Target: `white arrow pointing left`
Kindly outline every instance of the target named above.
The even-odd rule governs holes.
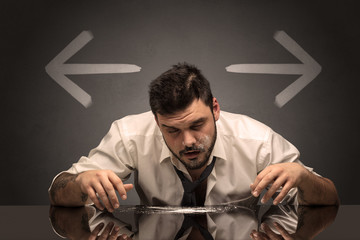
[[[92,100],[91,96],[68,78],[64,75],[68,74],[70,75],[89,74],[100,74],[123,73],[139,72],[142,69],[139,66],[130,64],[64,64],[69,59],[90,41],[94,38],[90,31],[83,31],[58,54],[53,60],[49,62],[45,68],[46,72],[62,87],[86,108],[92,104]]]

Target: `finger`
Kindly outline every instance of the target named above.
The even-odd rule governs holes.
[[[250,236],[253,240],[257,240],[260,239],[259,236],[258,232],[255,230],[253,230],[250,235]]]
[[[278,178],[277,178],[274,183],[273,182],[271,186],[268,190],[264,196],[261,200],[262,203],[266,203],[275,193],[276,192],[285,184],[286,180],[286,178],[282,177]]]
[[[127,196],[126,194],[126,190],[122,181],[115,173],[111,173],[113,174],[109,174],[109,179],[115,188],[118,192],[120,196],[123,200],[125,200]]]
[[[105,206],[106,209],[111,212],[114,210],[109,200],[106,192],[104,188],[103,189],[103,185],[98,182],[94,186],[95,190],[102,202]]]
[[[124,184],[124,189],[125,187],[126,192],[131,191],[129,190],[133,189],[133,184]]]
[[[274,199],[273,204],[276,205],[280,203],[288,193],[293,186],[293,184],[292,183],[288,181],[283,187],[281,191],[278,196]]]
[[[254,191],[257,186],[261,180],[262,180],[264,176],[268,174],[270,171],[271,173],[271,169],[272,168],[268,167],[266,168],[258,174],[254,181],[250,186],[251,190]]]
[[[101,178],[101,183],[107,195],[107,197],[113,209],[114,208],[118,208],[119,206],[118,198],[115,191],[114,187],[110,179],[110,175],[109,177],[105,177]]]
[[[97,225],[91,233],[90,238],[89,236],[89,240],[95,240],[103,227],[104,227],[104,223],[101,223]]]
[[[273,183],[276,179],[277,175],[272,171],[270,172],[264,176],[263,176],[261,180],[257,185],[252,193],[255,197],[258,197],[265,188],[269,185]]]
[[[125,234],[120,235],[117,239],[118,240],[131,240],[131,238]]]
[[[100,202],[97,195],[96,194],[93,188],[89,187],[87,193],[88,191],[88,195],[89,197],[98,209],[103,210],[104,210],[104,207]]]
[[[284,239],[291,239],[291,237],[289,233],[284,229],[286,228],[282,228],[284,227],[279,224],[280,223],[275,222],[274,225]]]
[[[269,238],[263,233],[259,232],[255,230],[254,229],[250,235],[252,239],[257,240],[269,240]]]
[[[111,232],[111,233],[107,239],[108,240],[116,240],[118,233],[119,235],[120,227],[118,226],[114,226]]]
[[[114,223],[112,222],[110,222],[106,227],[99,238],[99,239],[103,240],[107,239],[111,231],[114,226]]]
[[[271,230],[271,229],[267,224],[263,223],[262,222],[261,227],[269,238],[272,240],[279,240],[282,238],[279,236]]]
[[[131,190],[132,188],[133,190],[133,184],[124,184],[123,186],[126,192],[125,194],[121,196],[123,200],[126,200],[127,198],[127,192]]]

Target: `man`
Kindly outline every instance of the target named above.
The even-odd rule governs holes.
[[[173,205],[194,206],[224,204],[248,198],[252,195],[258,197],[265,189],[269,190],[262,197],[263,204],[273,197],[275,204],[283,202],[307,205],[330,205],[339,203],[335,186],[330,180],[317,175],[299,161],[299,152],[295,147],[268,127],[246,116],[220,111],[220,106],[216,98],[212,95],[209,83],[196,67],[184,63],[176,65],[151,82],[149,91],[151,112],[126,117],[113,123],[108,133],[97,147],[91,151],[88,157],[83,157],[68,170],[56,176],[49,190],[50,200],[53,205],[78,206],[93,202],[98,208],[112,211],[119,207],[120,202],[116,194],[116,190],[122,199],[126,199],[126,193],[133,188],[132,184],[122,183],[135,171],[135,186],[143,205]]]

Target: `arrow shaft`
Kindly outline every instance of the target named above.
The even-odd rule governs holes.
[[[299,75],[303,74],[306,70],[304,64],[235,64],[227,67],[226,69],[228,72],[243,73],[247,73],[266,74],[282,74],[295,75]]]
[[[60,71],[64,73],[65,74],[75,75],[84,74],[101,74],[120,73],[124,73],[139,72],[141,68],[139,66],[130,64],[63,64],[61,67]]]

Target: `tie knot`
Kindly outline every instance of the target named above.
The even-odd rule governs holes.
[[[187,178],[185,176],[183,172],[179,170],[174,166],[174,168],[183,185],[184,193],[182,201],[182,206],[196,206],[196,199],[194,190],[209,176],[212,171],[213,167],[214,167],[216,158],[214,156],[211,164],[209,164],[201,174],[199,179],[196,180],[192,182]]]

